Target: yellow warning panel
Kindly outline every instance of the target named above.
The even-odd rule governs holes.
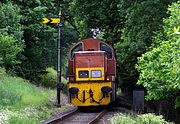
[[[111,91],[105,95],[103,95],[103,91],[102,93],[101,88],[107,86],[112,88],[112,82],[77,82],[75,83],[70,83],[68,84],[68,88],[70,88],[75,87],[79,89],[79,90],[78,94],[69,95],[70,101],[73,105],[78,106],[91,106],[108,105],[111,101],[111,97],[112,91]]]

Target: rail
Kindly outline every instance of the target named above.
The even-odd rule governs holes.
[[[98,122],[98,120],[102,118],[107,112],[107,110],[104,110],[101,112],[96,116],[95,117],[94,119],[87,123],[90,124],[94,124]]]
[[[65,120],[65,119],[70,117],[77,112],[78,109],[76,108],[70,112],[65,114],[58,118],[56,118],[45,123],[43,124],[55,124],[63,120]]]
[[[98,120],[102,118],[107,112],[107,110],[104,110],[98,113],[93,113],[79,112],[77,108],[72,111],[66,114],[65,114],[58,118],[56,118],[45,123],[43,124],[60,124],[67,123],[67,122],[71,124],[71,123],[74,124],[78,123],[87,124],[94,124],[98,122]]]

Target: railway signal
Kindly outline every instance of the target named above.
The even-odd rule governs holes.
[[[45,24],[50,22],[51,23],[58,24],[58,32],[57,47],[57,73],[58,71],[57,76],[57,86],[56,84],[57,90],[57,106],[61,107],[60,100],[60,91],[62,90],[63,84],[61,82],[61,39],[60,41],[61,33],[61,27],[63,26],[62,19],[62,15],[60,10],[59,14],[59,18],[53,18],[49,19],[47,18],[43,18],[43,22],[41,22]]]
[[[57,60],[58,58],[57,63],[57,69],[58,73],[57,78],[57,104],[60,108],[61,107],[60,100],[60,91],[62,90],[61,75],[61,39],[60,41],[61,35],[61,27],[63,26],[62,23],[62,15],[60,10],[59,14],[59,18],[58,29],[58,34],[57,49]]]
[[[43,18],[43,22],[41,23],[56,23],[57,24],[61,22],[60,19],[61,18],[53,18],[47,19],[49,18]]]

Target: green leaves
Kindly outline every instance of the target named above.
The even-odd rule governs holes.
[[[1,22],[0,29],[0,33],[3,34],[10,35],[14,37],[16,41],[21,42],[22,40],[23,33],[22,28],[22,24],[21,26],[20,21],[22,17],[19,13],[19,8],[15,5],[11,4],[13,3],[8,3],[6,4],[0,4],[0,24]]]
[[[21,52],[23,51],[23,45],[19,43],[16,42],[12,36],[9,36],[0,34],[0,66],[10,67],[14,66],[20,62],[20,61],[17,60],[17,55]]]
[[[56,45],[58,28],[57,24],[42,24],[42,18],[46,17],[49,18],[58,17],[60,7],[57,6],[57,1],[51,0],[47,1],[35,0],[27,1],[29,0],[21,0],[11,1],[3,0],[0,4],[0,24],[1,22],[0,29],[0,44],[1,42],[0,49],[0,65],[7,66],[11,66],[17,64],[19,66],[14,67],[17,72],[17,74],[31,80],[38,82],[37,79],[38,75],[39,75],[45,71],[46,67],[52,67],[56,68]],[[61,31],[61,40],[63,60],[62,61],[63,75],[67,74],[66,73],[67,67],[67,58],[66,54],[68,49],[71,45],[71,43],[77,41],[78,35],[71,26],[65,22],[65,24]],[[63,14],[67,8],[63,8],[61,5]],[[10,46],[7,49],[7,45]],[[18,54],[18,60],[16,57]]]
[[[110,120],[112,124],[173,124],[173,123],[165,121],[165,120],[162,115],[158,116],[154,114],[150,113],[146,114],[140,114],[136,116],[132,115],[130,115],[118,114],[111,118],[111,120]]]
[[[174,34],[174,26],[179,25],[180,25],[180,22],[176,19],[180,18],[179,12],[180,8],[180,2],[176,2],[178,3],[175,3],[171,6],[169,8],[170,17],[164,20],[164,25],[163,27],[164,31],[165,37],[168,41],[162,41],[158,46],[147,52],[140,57],[138,59],[138,63],[136,67],[140,73],[140,77],[138,81],[138,84],[142,84],[148,91],[147,99],[156,99],[154,100],[165,99],[170,97],[173,95],[178,98],[178,93],[180,90],[180,34]],[[161,39],[163,39],[163,37],[158,37],[160,36],[158,33],[156,38],[155,38],[157,42]],[[179,103],[176,104],[179,105]]]
[[[157,94],[159,92],[166,90],[166,92],[170,92],[173,90],[178,90],[177,88],[180,81],[179,79],[180,73],[179,69],[177,67],[178,65],[176,64],[180,62],[180,61],[178,58],[180,53],[180,49],[176,49],[177,46],[179,46],[179,44],[171,44],[167,42],[158,47],[159,48],[155,48],[151,51],[146,53],[141,57],[139,59],[138,64],[136,67],[140,73],[140,78],[138,82],[138,84],[143,84],[148,90],[152,90],[152,92],[158,95],[158,98],[164,98],[168,97],[168,93],[167,95],[163,94]],[[153,89],[155,88],[156,90]]]
[[[17,55],[18,55],[23,51],[24,45],[22,38],[23,36],[22,26],[20,23],[20,21],[22,17],[19,13],[19,8],[11,3],[6,3],[8,4],[0,4],[0,24],[1,22],[0,29],[0,66],[3,66],[10,69],[14,68],[14,66],[21,62],[18,60]]]
[[[122,30],[121,38],[118,43],[114,44],[116,51],[117,57],[117,61],[120,66],[118,71],[120,76],[126,84],[127,83],[132,84],[132,82],[137,82],[138,74],[137,69],[136,71],[135,65],[137,62],[137,58],[147,51],[147,48],[152,44],[153,40],[154,32],[155,32],[161,29],[161,25],[163,20],[164,19],[162,18],[167,16],[166,11],[167,5],[171,2],[163,1],[156,0],[154,1],[147,0],[143,1],[131,1],[131,5],[130,2],[128,7],[126,1],[121,5],[127,6],[127,8],[124,8],[125,16],[125,22],[124,27]],[[122,6],[120,10],[121,11],[123,11]]]

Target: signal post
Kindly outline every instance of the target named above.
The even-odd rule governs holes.
[[[62,21],[61,12],[59,12],[59,20],[60,22],[58,24],[58,34],[57,49],[57,73],[58,71],[57,78],[57,106],[61,107],[60,100],[60,91],[62,90],[61,75],[61,39],[60,41],[61,33]]]
[[[60,107],[61,107],[60,97],[60,93],[62,89],[63,85],[61,82],[61,38],[60,40],[61,36],[61,27],[63,26],[62,19],[62,15],[60,10],[59,14],[59,18],[53,18],[47,19],[49,18],[43,18],[43,22],[41,23],[46,23],[44,24],[49,23],[58,24],[58,31],[57,46],[57,85],[56,83],[57,91],[57,106]]]

